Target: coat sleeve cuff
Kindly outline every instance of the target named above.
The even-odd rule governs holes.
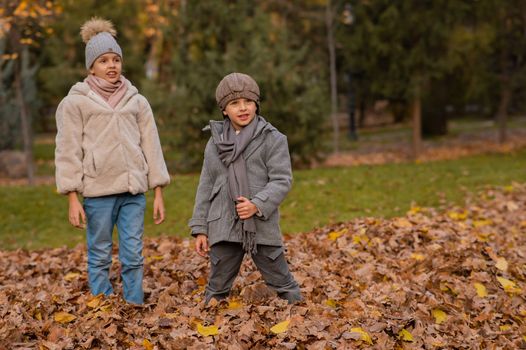
[[[199,234],[203,234],[206,235],[208,234],[207,229],[208,227],[206,219],[196,218],[189,220],[189,225],[191,229],[191,235],[195,237]]]
[[[272,212],[272,205],[266,201],[262,200],[260,196],[256,195],[255,197],[251,199],[251,201],[258,209],[258,213],[261,213],[261,215],[256,215],[256,217],[263,220],[267,220]]]

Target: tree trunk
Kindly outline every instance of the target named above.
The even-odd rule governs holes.
[[[19,107],[21,121],[23,144],[27,169],[27,179],[29,185],[34,185],[34,180],[33,155],[33,151],[32,149],[33,143],[29,111],[26,103],[24,99],[21,75],[22,64],[17,64],[15,68],[15,84],[17,103]],[[18,57],[19,63],[22,59],[22,57]],[[22,53],[27,55],[27,51]]]
[[[501,94],[497,112],[496,116],[496,120],[498,124],[498,140],[500,144],[507,142],[507,131],[508,107],[510,103],[512,95],[512,89],[509,79],[502,79],[501,88]]]
[[[338,155],[339,152],[339,126],[337,114],[338,109],[337,102],[337,83],[336,60],[333,27],[333,16],[332,12],[331,1],[328,0],[326,7],[326,16],[325,16],[327,32],[327,40],[330,63],[330,80],[331,102],[331,117],[333,129],[333,152]]]
[[[412,137],[412,148],[413,158],[416,159],[418,158],[421,152],[422,139],[421,122],[421,101],[420,86],[416,85],[412,103],[412,130],[413,128]]]

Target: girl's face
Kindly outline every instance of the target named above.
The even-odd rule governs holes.
[[[122,68],[122,58],[118,54],[112,53],[105,53],[97,58],[90,69],[90,73],[111,83],[115,83],[120,79]]]
[[[254,118],[256,113],[257,107],[256,102],[245,98],[238,98],[228,103],[223,112],[224,115],[229,117],[230,120],[234,129],[239,130],[248,125]]]

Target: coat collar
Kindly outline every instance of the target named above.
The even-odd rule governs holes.
[[[276,129],[272,124],[266,121],[263,117],[259,115],[255,117],[258,118],[257,123],[258,121],[254,135],[251,141],[243,153],[244,158],[246,159],[263,143],[265,139],[264,135],[267,133]],[[204,131],[211,130],[213,140],[220,140],[223,130],[223,121],[217,121],[211,120],[209,124],[203,128]]]

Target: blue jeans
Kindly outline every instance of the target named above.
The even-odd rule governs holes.
[[[112,261],[112,235],[114,226],[117,225],[119,244],[119,259],[122,265],[121,272],[123,287],[124,299],[129,302],[142,305],[144,297],[142,284],[143,280],[143,258],[142,254],[143,240],[144,215],[146,204],[146,200],[144,194],[133,195],[128,193],[121,194],[99,197],[85,198],[83,203],[87,218],[88,279],[91,292],[95,295],[102,294],[109,295],[113,293],[113,289],[109,279],[109,273]]]

